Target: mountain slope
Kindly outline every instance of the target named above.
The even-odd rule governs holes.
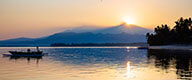
[[[128,25],[125,23],[124,23],[120,24],[120,25],[108,28],[95,31],[97,32],[95,33],[102,33],[117,34],[121,33],[136,34],[146,34],[148,32],[153,32],[151,30],[140,27],[136,25]]]
[[[148,33],[146,32],[151,32],[151,30],[150,30],[136,26],[137,25],[130,25],[122,24],[117,26],[106,28],[77,28],[73,29],[58,33],[46,37],[36,38],[32,38],[34,39],[28,38],[22,38],[12,39],[8,40],[0,41],[0,46],[3,45],[12,44],[16,44],[16,45],[20,44],[41,45],[49,45],[53,43],[125,43],[142,42],[146,42],[146,39],[144,34]]]
[[[90,32],[94,32],[95,30],[99,30],[104,28],[100,26],[90,26],[84,25],[86,26],[81,26],[70,29],[63,31],[64,32],[73,32],[77,33]]]
[[[78,33],[85,32],[100,33],[109,34],[118,34],[122,33],[135,34],[140,34],[144,35],[148,32],[152,32],[151,30],[144,28],[141,27],[136,25],[129,25],[125,23],[122,23],[122,24],[115,26],[105,28],[93,26],[83,26],[69,30],[63,31],[66,32],[74,32]]]

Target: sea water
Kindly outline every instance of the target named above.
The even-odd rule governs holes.
[[[138,49],[134,47],[56,47],[58,48],[50,47],[45,47],[39,48],[43,51],[49,54],[41,58],[19,57],[6,57],[1,54],[6,54],[10,51],[15,51],[13,50],[21,51],[25,51],[29,48],[35,51],[35,48],[31,47],[0,47],[0,80],[171,80],[192,79],[192,53],[184,51],[174,51],[156,50]]]

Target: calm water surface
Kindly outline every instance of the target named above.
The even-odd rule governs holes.
[[[0,49],[0,80],[187,80],[192,80],[192,53],[185,51],[171,51],[149,50],[139,50],[135,48],[127,47],[88,47],[84,48],[80,47],[60,48],[50,48],[46,47],[40,49],[49,54],[41,58],[31,58],[17,57],[19,58],[11,57],[6,57],[1,55],[11,50],[19,50],[24,51],[28,48],[12,47],[11,48],[1,47]],[[32,48],[33,50],[36,48]]]

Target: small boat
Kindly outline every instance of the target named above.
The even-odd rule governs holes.
[[[36,57],[43,56],[44,55],[42,51],[38,52],[28,52],[14,51],[9,51],[9,54],[10,52],[12,56],[38,56]]]
[[[46,54],[42,52],[44,51],[40,51],[39,48],[40,47],[37,47],[37,51],[30,51],[30,49],[27,50],[27,52],[17,51],[10,51],[8,52],[12,54],[2,54],[5,56],[11,56],[24,57],[41,57],[45,55]]]
[[[138,47],[138,49],[149,49],[149,47],[145,46],[140,46],[142,47]]]

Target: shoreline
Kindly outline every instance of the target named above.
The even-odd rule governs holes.
[[[147,48],[152,49],[156,49],[169,50],[192,50],[192,45],[165,45],[161,46],[150,46]]]

